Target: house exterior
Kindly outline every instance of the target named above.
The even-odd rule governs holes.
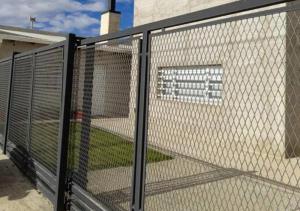
[[[5,58],[12,55],[13,52],[21,53],[22,52],[37,48],[58,42],[66,40],[66,35],[60,33],[56,33],[37,30],[27,29],[15,27],[7,26],[0,26],[0,59]]]
[[[66,39],[66,35],[58,33],[49,32],[22,28],[7,26],[0,26],[0,60],[12,56],[13,53],[20,53],[41,47],[52,44],[58,42],[64,41]],[[3,142],[4,136],[3,138],[4,130],[4,125],[6,117],[7,105],[5,105],[6,100],[8,97],[8,92],[5,93],[5,89],[7,92],[8,84],[7,78],[9,78],[8,74],[10,74],[10,66],[12,62],[8,61],[1,64],[2,65],[1,69],[7,71],[2,72],[3,78],[0,79],[0,87],[3,95],[0,96],[0,101],[3,105],[0,108],[0,143]]]
[[[165,1],[153,0],[149,1],[145,0],[134,0],[134,25],[136,26],[145,24],[181,15],[201,10],[217,6],[228,3],[234,2],[240,0],[181,0],[183,1],[177,0],[171,0]]]
[[[298,20],[299,12],[281,12],[272,14],[237,20],[231,19],[218,23],[205,25],[154,33],[151,37],[150,82],[148,125],[148,146],[161,149],[171,154],[186,156],[226,168],[238,169],[247,172],[254,172],[258,175],[290,185],[296,185],[297,181],[290,179],[292,175],[300,173],[298,166],[300,151],[300,104],[299,100],[300,86],[299,82],[300,54],[300,24]],[[96,49],[93,84],[99,84],[94,87],[92,113],[92,124],[130,139],[134,138],[136,107],[138,60],[138,38],[126,44],[131,53],[120,52],[121,45],[103,43]],[[135,0],[135,13],[134,22],[135,26],[234,1],[173,0],[164,2],[158,1]],[[81,56],[79,68],[84,68],[85,56]],[[111,93],[104,97],[98,89],[102,83],[104,93]],[[114,104],[114,99],[121,99],[122,95],[126,99]],[[78,99],[82,99],[82,95],[78,94]],[[110,86],[103,86],[106,82]]]
[[[256,172],[260,175],[289,184],[293,183],[288,172],[299,171],[297,164],[300,153],[300,143],[299,139],[300,123],[299,84],[299,53],[300,45],[298,33],[300,29],[299,20],[299,12],[282,12],[271,15],[265,15],[236,21],[236,20],[178,31],[153,35],[151,42],[149,119],[148,134],[148,143],[173,152],[189,156],[224,167]],[[183,73],[185,68],[195,71],[204,67],[209,69],[222,68],[217,74],[213,73],[212,77],[220,77],[220,101],[216,103],[207,103],[205,99],[185,99],[167,96],[160,97],[158,89],[162,80],[160,79],[162,72],[172,69],[179,69]],[[135,0],[135,26],[195,11],[234,1],[213,0],[209,1],[195,0],[181,1],[177,0],[161,2],[157,1]],[[202,76],[185,71],[186,77],[195,78]],[[285,166],[289,170],[285,171],[281,166]]]

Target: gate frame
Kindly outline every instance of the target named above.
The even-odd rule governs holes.
[[[147,116],[149,101],[149,86],[150,62],[151,36],[153,32],[163,33],[167,33],[166,28],[176,27],[181,26],[187,28],[186,24],[223,17],[253,10],[281,4],[281,3],[300,2],[300,0],[242,0],[244,1],[233,2],[188,14],[166,19],[128,29],[123,31],[118,32],[85,39],[78,41],[74,34],[69,34],[66,41],[47,46],[16,55],[14,54],[6,60],[12,59],[11,68],[11,79],[9,89],[9,95],[5,129],[5,138],[3,148],[3,153],[7,154],[8,125],[9,121],[12,91],[13,74],[15,58],[33,54],[58,47],[64,47],[64,59],[63,78],[62,99],[58,142],[57,167],[57,174],[54,180],[47,169],[37,162],[33,160],[33,166],[38,169],[37,172],[42,179],[39,179],[53,189],[55,195],[47,193],[47,187],[40,187],[51,200],[54,204],[56,210],[61,211],[69,208],[73,209],[71,202],[71,207],[67,207],[69,198],[71,200],[73,196],[65,197],[68,190],[67,183],[67,171],[69,130],[71,110],[71,105],[73,78],[73,69],[74,57],[76,46],[83,46],[92,45],[96,43],[142,35],[139,52],[139,58],[138,83],[137,110],[135,126],[135,132],[134,145],[135,143],[132,177],[132,196],[130,204],[132,211],[144,211],[146,163],[147,143]],[[71,184],[73,187],[74,198],[78,198],[88,207],[93,207],[100,210],[106,210],[99,201],[95,200],[90,194],[83,190],[76,184]],[[231,18],[237,20],[241,17],[254,17],[252,13]],[[220,20],[214,20],[213,23],[221,23],[224,19]],[[261,12],[261,14],[267,14],[266,10]]]
[[[139,26],[122,31],[98,36],[81,40],[79,46],[85,46],[92,45],[97,43],[133,37],[136,35],[142,35],[142,43],[139,50],[139,55],[138,90],[137,110],[135,127],[135,136],[134,143],[135,145],[132,178],[132,186],[131,211],[144,211],[146,166],[147,140],[147,116],[149,101],[149,93],[148,89],[151,60],[149,59],[151,52],[151,37],[153,33],[159,33],[164,34],[180,30],[183,28],[190,28],[185,24],[195,23],[216,18],[225,17],[225,22],[229,20],[237,20],[241,18],[250,18],[260,13],[263,14],[267,14],[266,11],[250,13],[251,14],[242,14],[236,17],[226,17],[227,16],[237,14],[244,12],[251,11],[285,3],[300,1],[296,0],[243,0],[222,5],[170,18]],[[87,195],[88,193],[80,188],[76,188],[76,192],[72,192],[75,194],[80,194],[86,197],[82,201],[87,206],[97,208],[100,210],[107,210],[102,208],[103,204],[99,201],[95,201],[93,197]],[[182,28],[176,29],[172,29],[166,32],[166,28],[177,27],[182,25]],[[224,22],[224,19],[211,21],[215,24]],[[282,8],[277,9],[270,9],[270,11],[282,10]],[[199,27],[199,25],[189,26],[192,27]],[[74,187],[79,185],[73,184]],[[208,25],[213,23],[209,22]]]
[[[4,137],[3,150],[3,154],[6,155],[7,143],[7,137],[8,125],[8,121],[10,113],[10,104],[11,96],[12,84],[14,68],[14,61],[15,55],[18,53],[13,52],[10,58],[4,59],[8,61],[11,60],[10,72],[9,85],[8,96],[7,109],[5,122]]]
[[[11,75],[9,99],[9,105],[7,109],[8,113],[5,128],[5,141],[4,139],[5,146],[3,149],[3,154],[6,154],[20,169],[23,173],[29,177],[29,178],[54,205],[59,201],[59,203],[63,203],[61,211],[65,209],[65,200],[57,200],[58,192],[59,189],[61,195],[62,189],[64,194],[65,190],[65,185],[58,185],[67,177],[64,175],[64,168],[67,164],[67,161],[61,159],[66,159],[65,157],[66,153],[61,154],[60,152],[64,152],[67,140],[61,141],[61,137],[65,137],[62,131],[65,133],[66,127],[62,124],[62,120],[65,120],[65,116],[61,112],[65,113],[67,108],[71,108],[68,103],[68,98],[71,94],[67,86],[71,83],[71,89],[72,87],[72,81],[70,75],[70,71],[73,72],[73,63],[75,48],[75,44],[77,43],[77,39],[75,35],[69,34],[66,40],[50,45],[17,54],[15,52],[12,57],[11,69],[12,73]],[[23,57],[32,56],[32,63],[36,54],[57,48],[63,48],[63,60],[64,64],[62,70],[62,79],[63,81],[61,91],[61,96],[60,120],[58,148],[56,159],[58,163],[57,170],[57,175],[55,175],[44,166],[32,157],[24,155],[17,148],[13,153],[9,151],[9,146],[14,147],[14,143],[8,142],[8,128],[10,117],[10,113],[13,83],[14,67],[16,59]],[[30,98],[29,121],[31,121],[31,112],[34,81],[32,77],[30,93]],[[30,140],[30,129],[27,132]],[[33,74],[34,76],[34,64],[32,64]],[[60,143],[64,143],[61,148]],[[10,57],[5,60],[10,60]]]
[[[73,78],[73,71],[74,63],[75,51],[77,40],[75,34],[69,34],[67,38],[66,42],[64,46],[64,60],[63,77],[62,98],[60,116],[60,122],[58,142],[58,146],[57,173],[57,181],[55,193],[55,210],[62,211],[66,209],[66,205],[67,201],[65,195],[67,188],[67,176],[68,156],[69,134],[69,129],[71,113],[72,92]]]

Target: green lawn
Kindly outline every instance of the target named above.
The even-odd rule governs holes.
[[[131,166],[133,163],[133,156],[134,146],[132,142],[127,140],[124,138],[97,128],[91,128],[90,134],[89,145],[89,170],[101,169],[105,169],[118,167],[125,166]],[[78,123],[73,123],[71,126],[71,137],[72,142],[69,157],[71,167],[76,169],[78,166],[80,150],[81,129],[81,125]],[[173,159],[169,156],[152,149],[148,149],[147,154],[147,162],[150,163]]]
[[[89,145],[88,154],[86,151],[80,155],[82,156],[88,156],[89,170],[106,169],[133,165],[133,155],[134,147],[133,142],[122,137],[97,128],[92,127],[90,133],[90,138],[85,137],[83,141],[89,141]],[[33,125],[32,129],[31,152],[33,157],[51,171],[56,172],[57,152],[57,140],[56,136],[58,129],[58,123],[38,123]],[[77,169],[79,165],[80,150],[81,144],[81,123],[71,123],[68,162],[70,169]],[[147,162],[150,163],[163,161],[172,159],[173,158],[156,150],[148,148],[147,153]]]

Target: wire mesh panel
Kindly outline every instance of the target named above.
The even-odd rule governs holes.
[[[75,64],[73,88],[73,102],[70,140],[69,153],[69,167],[73,174],[73,182],[81,188],[89,193],[103,205],[108,208],[114,210],[129,210],[131,198],[132,172],[133,159],[134,155],[134,140],[136,109],[136,103],[137,75],[139,56],[139,39],[125,40],[99,44],[85,48],[78,48]],[[158,162],[162,160],[170,159],[170,157],[161,155],[160,151],[156,150],[150,150],[147,158],[150,163]]]
[[[136,95],[138,60],[138,48],[139,40],[125,40],[99,44],[78,49],[75,64],[73,88],[73,104],[72,113],[73,117],[71,125],[69,160],[69,166],[73,171],[73,179],[76,184],[96,198],[107,207],[113,210],[128,210],[131,193],[133,153],[134,149],[133,139],[134,135]]]
[[[171,158],[157,163],[147,163],[145,210],[152,210],[296,210],[300,210],[300,162],[299,134],[300,128],[300,45],[299,41],[300,11],[290,11],[286,12],[272,12],[262,15],[240,18],[232,18],[225,21],[204,24],[183,29],[153,34],[151,40],[151,55],[148,136],[148,156],[151,150],[161,151],[160,158],[167,156]]]
[[[8,127],[8,144],[12,146],[22,152],[28,152],[29,134],[30,112],[31,98],[33,67],[32,56],[27,56],[23,57],[15,58],[14,69],[12,84],[11,97],[10,113]]]
[[[6,122],[7,110],[8,104],[10,83],[11,73],[11,60],[6,60],[8,61],[1,62],[0,65],[0,146],[3,146],[4,144],[5,128]]]
[[[31,156],[54,174],[56,174],[57,159],[59,124],[61,106],[62,94],[63,68],[63,47],[36,54],[35,56],[33,88],[32,101],[31,122],[30,132],[31,136],[30,143],[30,148]]]

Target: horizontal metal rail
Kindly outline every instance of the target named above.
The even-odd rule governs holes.
[[[11,60],[12,58],[12,56],[7,57],[2,59],[0,59],[0,63],[6,62]]]
[[[267,10],[255,12],[256,13],[244,14],[232,17],[224,18],[211,21],[187,26],[168,30],[166,31],[160,31],[150,34],[150,37],[154,37],[156,36],[169,34],[183,31],[184,30],[190,30],[202,27],[206,27],[219,24],[226,24],[224,23],[239,21],[262,16],[266,16],[270,15],[277,14],[284,12],[288,12],[298,10],[300,10],[300,1],[296,1],[293,5],[277,8],[271,8]]]
[[[26,169],[30,170],[30,171],[35,173],[37,177],[38,177],[54,191],[55,191],[56,183],[56,176],[48,170],[41,164],[39,162],[32,158],[29,158],[21,152],[16,148],[11,145],[15,145],[13,143],[9,143],[9,145],[7,149],[7,153],[9,157],[13,160],[15,160],[19,162],[16,164],[20,164],[26,166]],[[14,148],[13,149],[11,152],[10,148]]]
[[[106,41],[114,39],[121,38],[143,33],[146,31],[153,31],[177,26],[210,19],[215,18],[231,15],[247,11],[275,5],[282,3],[294,2],[295,0],[247,0],[245,1],[239,1],[222,5],[207,9],[195,12],[188,14],[175,17],[139,26],[115,33],[107,34],[92,38],[88,38],[81,41],[81,45],[85,45],[98,42]]]
[[[18,58],[28,56],[32,54],[39,53],[46,51],[50,51],[49,50],[57,48],[62,47],[65,45],[66,41],[62,41],[62,42],[55,43],[51,45],[38,48],[30,50],[31,51],[28,51],[15,55],[15,58]]]
[[[88,209],[95,210],[99,210],[104,211],[109,210],[105,205],[101,204],[100,203],[97,199],[93,198],[89,193],[84,190],[79,186],[75,184],[72,184],[72,192],[71,199],[73,204],[75,201],[79,202],[80,205],[84,206],[88,206]]]

